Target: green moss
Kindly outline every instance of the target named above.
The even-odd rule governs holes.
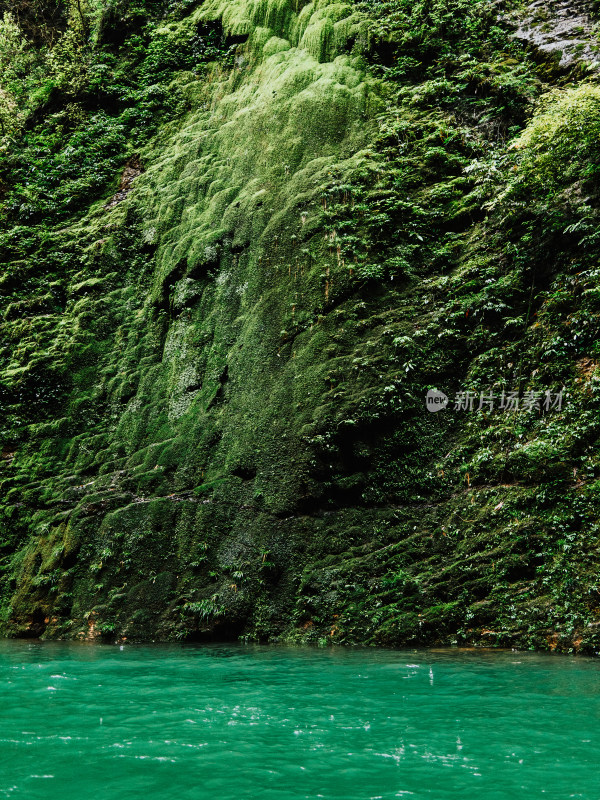
[[[527,123],[531,99],[543,88],[531,62],[483,3],[413,4],[209,0],[161,19],[148,9],[144,28],[117,47],[108,14],[97,31],[93,70],[111,64],[102,99],[114,112],[84,116],[73,130],[26,133],[4,168],[8,187],[0,246],[10,267],[0,279],[6,302],[0,329],[0,400],[2,407],[0,598],[2,629],[7,634],[138,639],[228,637],[392,645],[465,643],[597,649],[597,302],[595,141],[596,87],[588,85],[553,91]],[[554,414],[426,412],[426,390],[554,390],[566,385],[569,405]],[[23,155],[44,148],[34,176],[35,224],[23,226]],[[121,202],[111,205],[127,155],[135,153],[144,167]],[[129,70],[143,82],[125,92],[119,72]],[[76,147],[78,169],[68,160],[68,148]]]

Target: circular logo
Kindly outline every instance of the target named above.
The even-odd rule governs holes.
[[[432,389],[427,392],[426,399],[426,406],[429,411],[434,413],[446,408],[449,401],[447,396],[442,392]]]

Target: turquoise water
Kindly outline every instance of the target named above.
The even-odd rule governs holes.
[[[590,659],[493,651],[395,651],[273,648],[236,645],[184,647],[142,646],[113,647],[84,644],[0,642],[0,797],[81,800],[217,798],[221,800],[332,798],[355,800],[402,798],[502,800],[540,797],[600,799],[600,662]]]

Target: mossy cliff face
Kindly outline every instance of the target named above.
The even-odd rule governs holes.
[[[100,106],[68,135],[84,137],[86,160],[37,194],[12,165],[5,171],[5,198],[1,397],[3,408],[1,608],[5,634],[120,639],[195,639],[243,636],[266,640],[420,644],[462,642],[597,651],[600,610],[597,504],[598,360],[597,170],[600,91],[580,68],[568,74],[531,57],[498,25],[487,2],[451,9],[359,4],[208,0],[159,19],[142,63],[153,79],[135,112],[159,122],[152,137],[141,138],[111,109],[109,88],[98,89]],[[566,386],[562,409],[477,410],[480,390],[557,391]],[[217,31],[225,57],[205,58],[201,67],[156,71],[199,33]],[[427,412],[424,396],[429,389],[476,392],[474,411]],[[121,56],[110,3],[94,34]],[[79,211],[58,205],[61,191],[78,199]],[[165,97],[177,98],[177,108],[164,117]],[[70,158],[59,141],[49,159]]]

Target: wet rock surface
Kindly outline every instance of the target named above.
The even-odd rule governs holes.
[[[596,22],[594,18],[594,4],[585,0],[561,0],[554,2],[547,0],[536,0],[527,5],[525,14],[521,11],[518,17],[514,15],[511,20],[516,28],[515,37],[532,45],[542,52],[557,58],[561,67],[566,67],[578,62],[584,62],[595,69],[600,66],[599,45]]]
[[[133,184],[136,178],[143,173],[143,168],[139,156],[135,155],[129,159],[125,166],[120,182],[118,190],[104,208],[108,209],[112,208],[122,202],[126,198],[133,188]]]

